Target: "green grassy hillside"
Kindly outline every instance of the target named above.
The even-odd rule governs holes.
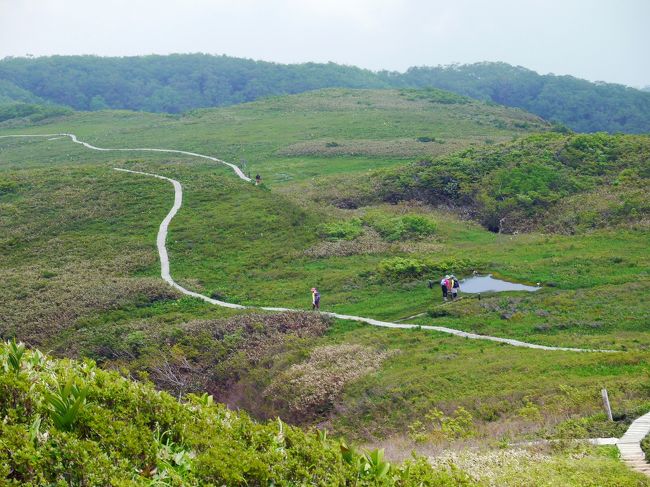
[[[0,281],[0,337],[20,339],[61,356],[86,358],[177,394],[210,392],[217,401],[248,410],[257,418],[276,418],[302,425],[326,425],[330,431],[373,446],[384,444],[391,458],[401,458],[412,449],[428,452],[472,446],[487,450],[523,439],[619,436],[631,419],[650,408],[648,337],[648,231],[642,221],[571,234],[495,234],[450,210],[411,200],[393,204],[370,199],[359,204],[331,205],[350,195],[361,176],[365,183],[376,181],[368,169],[386,167],[394,173],[415,174],[405,162],[435,155],[399,148],[399,156],[370,151],[367,140],[394,145],[398,134],[426,147],[446,147],[446,143],[416,141],[423,134],[455,136],[458,146],[474,150],[441,157],[421,170],[428,170],[439,161],[469,161],[469,154],[478,154],[498,165],[516,167],[518,145],[542,164],[555,164],[551,148],[568,146],[577,136],[539,135],[500,146],[493,143],[541,126],[522,112],[484,112],[485,104],[441,101],[439,92],[392,92],[385,100],[376,92],[331,91],[271,100],[180,117],[114,112],[76,114],[41,125],[0,129],[3,134],[72,132],[101,147],[165,147],[203,152],[235,162],[244,154],[253,175],[258,169],[269,183],[261,188],[241,182],[220,164],[176,155],[90,151],[65,139],[0,139]],[[614,349],[613,354],[549,352],[462,339],[423,330],[387,330],[306,314],[278,314],[224,309],[178,295],[159,278],[155,235],[174,198],[169,182],[111,170],[115,166],[170,176],[183,184],[184,204],[171,224],[168,239],[172,276],[187,288],[236,303],[309,308],[311,286],[320,287],[323,309],[389,320],[424,314],[408,322],[438,325],[551,345]],[[570,486],[603,469],[628,479],[610,450],[580,451],[561,448],[513,464],[538,466]],[[485,294],[481,300],[468,295],[453,303],[442,303],[438,289],[427,289],[426,281],[452,271],[464,278],[475,270],[544,287],[536,293]],[[645,138],[612,137],[618,159],[633,177],[620,186],[630,189],[644,176]],[[617,422],[605,422],[599,395],[603,385],[609,389]],[[339,144],[318,146],[318,155],[288,154],[313,139]],[[499,472],[505,485],[525,482],[525,470]],[[360,156],[334,152],[346,144],[367,152]],[[604,181],[620,179],[609,166],[606,158]],[[589,167],[600,162],[580,154],[575,160]],[[482,120],[499,114],[506,128]]]
[[[565,135],[549,133],[529,137],[507,144],[478,148],[431,160],[424,159],[405,167],[400,167],[379,173],[371,178],[360,179],[357,185],[349,184],[347,196],[334,200],[334,204],[359,206],[373,200],[394,203],[406,200],[417,200],[433,205],[451,208],[475,219],[492,231],[510,233],[537,228],[552,232],[572,233],[623,224],[647,225],[650,208],[645,198],[650,182],[650,137],[599,134],[585,135]]]
[[[216,155],[239,165],[252,174],[260,172],[267,183],[309,178],[324,174],[345,173],[393,165],[397,162],[415,157],[445,154],[470,146],[509,140],[514,136],[547,129],[548,125],[539,118],[519,110],[489,105],[437,90],[421,91],[324,90],[288,97],[280,97],[218,110],[200,110],[180,116],[126,112],[106,112],[78,113],[39,127],[4,127],[3,134],[18,133],[73,132],[91,143],[107,147],[166,147]],[[30,165],[70,161],[74,153],[97,160],[97,156],[84,153],[82,148],[71,148],[66,141],[62,150],[45,141],[31,141],[28,150],[20,140],[4,141],[2,146],[5,164],[28,157]],[[12,147],[19,147],[19,152],[13,154]]]

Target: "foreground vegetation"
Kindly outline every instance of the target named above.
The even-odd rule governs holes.
[[[251,421],[245,413],[231,411],[221,405],[213,403],[211,395],[189,396],[182,403],[146,384],[132,382],[96,368],[90,360],[82,363],[53,360],[36,351],[25,351],[23,346],[14,342],[0,345],[0,443],[0,476],[7,485],[142,485],[254,485],[467,485],[473,484],[467,475],[454,468],[432,468],[424,459],[416,458],[396,467],[383,460],[381,451],[359,453],[342,442],[330,440],[324,432],[305,432],[285,424],[280,420],[262,424]]]
[[[25,350],[23,344],[0,343],[0,446],[0,475],[6,485],[152,485],[291,485],[418,485],[435,486],[536,484],[540,479],[553,479],[566,485],[650,485],[640,475],[627,471],[610,450],[560,445],[550,452],[516,450],[490,454],[467,453],[456,456],[441,457],[431,464],[425,458],[416,456],[397,465],[385,461],[382,450],[367,452],[354,449],[341,440],[330,439],[325,431],[303,431],[277,420],[266,423],[253,422],[244,412],[235,412],[215,403],[210,395],[188,395],[180,402],[146,384],[128,381],[116,374],[99,370],[92,361],[54,360],[37,351]],[[457,464],[469,470],[471,474],[464,472]]]

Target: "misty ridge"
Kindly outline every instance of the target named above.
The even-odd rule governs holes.
[[[392,71],[374,71],[332,63],[282,64],[231,57],[200,54],[174,54],[131,57],[64,56],[30,58],[8,57],[0,61],[0,122],[15,118],[29,118],[34,121],[72,109],[86,111],[120,109],[177,114],[199,108],[233,105],[272,96],[300,93],[323,88],[439,88],[490,103],[520,108],[579,132],[641,133],[650,132],[650,92],[620,85],[600,82],[595,83],[569,76],[541,75],[524,67],[492,62],[431,67],[412,67],[403,73]]]

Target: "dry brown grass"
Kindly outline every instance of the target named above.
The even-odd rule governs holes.
[[[70,264],[50,272],[34,267],[0,271],[0,280],[8,286],[0,294],[0,336],[5,337],[17,336],[22,340],[33,346],[47,345],[52,337],[73,326],[78,318],[87,314],[116,309],[129,304],[138,303],[148,303],[180,297],[178,293],[158,278],[138,277],[120,277],[129,269],[142,263],[137,258],[131,256],[117,259],[112,267],[116,273],[108,274],[102,266],[86,263]]]
[[[148,341],[159,345],[159,352],[146,358],[144,366],[157,386],[176,394],[207,391],[219,401],[228,403],[231,407],[242,407],[261,416],[266,415],[267,406],[259,396],[257,381],[267,382],[266,371],[281,356],[295,345],[299,345],[312,338],[322,336],[330,325],[330,319],[319,314],[305,312],[301,313],[290,312],[269,314],[251,313],[238,315],[224,319],[195,320],[177,325],[172,338],[165,329],[160,330],[151,323],[143,323],[140,327],[148,336]],[[257,373],[259,377],[249,377]]]
[[[337,256],[344,256],[370,254],[378,254],[388,252],[419,253],[434,253],[442,251],[444,247],[441,243],[419,240],[390,243],[384,241],[376,231],[370,228],[365,228],[363,234],[354,240],[322,241],[304,251],[304,255],[316,258],[325,258]]]
[[[257,363],[281,344],[284,337],[291,335],[301,338],[314,337],[323,335],[329,326],[331,321],[329,317],[314,313],[304,312],[282,312],[284,313],[263,314],[255,313],[240,315],[228,319],[206,320],[197,320],[186,323],[182,327],[186,333],[195,335],[206,334],[215,339],[220,340],[227,336],[239,333],[242,338],[234,346],[244,351],[248,359],[253,363]]]
[[[275,378],[271,384],[264,392],[264,396],[286,403],[292,416],[303,420],[324,414],[331,409],[334,401],[341,393],[347,384],[377,370],[384,360],[397,351],[383,352],[359,345],[344,344],[318,347],[312,350],[308,359],[302,363],[296,364]]]
[[[386,140],[359,139],[315,140],[294,143],[278,151],[276,155],[284,157],[309,156],[335,157],[340,156],[396,157],[400,158],[415,157],[435,157],[454,152],[472,145],[484,145],[487,140],[494,142],[501,142],[508,141],[512,137],[491,137],[469,136],[461,139],[447,138],[443,140],[423,143],[411,138],[401,138]]]
[[[352,240],[324,241],[317,244],[304,251],[304,254],[310,257],[321,258],[336,256],[343,256],[382,253],[388,251],[392,246],[381,239],[381,236],[375,231],[371,229],[365,229],[364,233],[356,239]]]

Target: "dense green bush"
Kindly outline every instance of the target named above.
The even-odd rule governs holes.
[[[41,105],[25,103],[11,103],[13,104],[0,105],[0,122],[4,122],[13,119],[23,119],[30,122],[37,122],[52,117],[66,115],[72,113],[71,108],[51,105]]]
[[[434,469],[421,459],[409,460],[399,467],[386,462],[381,451],[359,452],[341,442],[329,439],[324,432],[305,432],[279,420],[257,424],[244,413],[231,411],[222,405],[213,403],[210,396],[187,395],[186,402],[179,402],[167,393],[157,391],[150,385],[129,381],[112,372],[100,371],[92,361],[79,362],[49,359],[37,351],[24,351],[21,345],[1,343],[0,348],[0,443],[0,477],[5,485],[356,485],[471,485],[469,477],[456,469]],[[65,413],[65,421],[58,415]]]
[[[641,445],[642,450],[644,451],[646,460],[650,462],[650,434],[649,434],[642,440]]]
[[[435,234],[437,227],[436,223],[428,217],[417,215],[407,215],[392,217],[386,215],[380,212],[376,212],[365,215],[363,222],[375,229],[386,241],[397,241],[407,239],[421,238]]]
[[[353,219],[322,224],[319,228],[319,232],[321,236],[330,240],[352,240],[361,235],[363,231],[361,220],[354,218]]]
[[[397,280],[427,276],[435,276],[452,273],[461,274],[480,268],[480,264],[469,259],[458,259],[453,257],[437,260],[420,260],[415,258],[396,257],[382,260],[378,266],[379,273],[385,277],[392,280]]]

